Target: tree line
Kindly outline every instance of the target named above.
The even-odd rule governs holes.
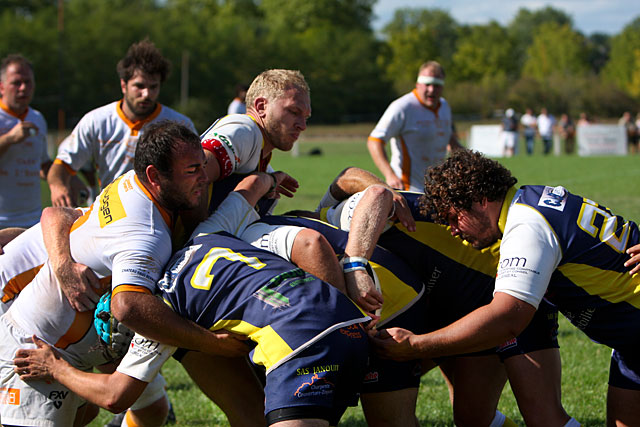
[[[249,83],[255,75],[267,68],[290,68],[302,70],[312,89],[313,123],[335,123],[377,120],[390,101],[413,87],[419,65],[427,60],[437,60],[446,68],[446,94],[455,114],[478,118],[490,117],[495,110],[510,107],[520,111],[545,107],[555,113],[566,112],[575,116],[582,111],[601,117],[618,117],[624,110],[637,111],[640,98],[640,17],[633,17],[619,34],[583,34],[574,28],[571,16],[553,7],[535,10],[521,8],[506,27],[494,22],[482,25],[460,25],[445,10],[421,8],[397,9],[391,22],[377,35],[371,26],[374,0],[0,0],[0,56],[19,51],[34,63],[37,86],[33,107],[41,110],[53,128],[61,110],[67,126],[73,126],[85,112],[121,97],[115,66],[130,44],[148,36],[172,63],[172,74],[162,89],[160,101],[192,117],[198,129],[203,131],[212,120],[224,114],[237,83]]]

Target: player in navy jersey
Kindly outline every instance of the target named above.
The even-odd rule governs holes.
[[[607,425],[640,425],[640,414],[637,410],[640,399],[640,303],[635,291],[640,283],[640,276],[627,274],[628,249],[640,243],[640,234],[636,224],[613,214],[610,210],[586,198],[574,195],[562,187],[526,186],[515,189],[516,180],[506,168],[478,153],[466,151],[455,153],[441,165],[430,170],[426,179],[425,210],[435,212],[439,220],[450,223],[452,234],[460,236],[478,248],[488,247],[501,238],[500,255],[494,296],[489,304],[478,309],[451,325],[429,334],[417,335],[402,329],[388,329],[373,339],[382,354],[399,360],[420,357],[434,357],[472,351],[503,343],[518,335],[532,319],[543,297],[557,307],[570,321],[594,340],[613,348],[609,381],[607,416]]]

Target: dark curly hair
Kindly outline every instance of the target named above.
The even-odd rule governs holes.
[[[425,193],[420,201],[421,213],[425,215],[430,215],[438,222],[445,223],[452,208],[456,211],[470,211],[474,202],[482,202],[485,198],[489,201],[495,201],[504,198],[508,190],[517,183],[517,179],[511,175],[511,172],[499,163],[471,150],[457,150],[442,163],[428,170],[425,176]]]
[[[160,52],[152,42],[146,38],[138,43],[131,44],[124,58],[119,61],[117,65],[117,71],[119,76],[123,81],[128,82],[133,76],[136,70],[140,70],[149,75],[159,75],[161,83],[165,81],[169,74],[170,70],[170,62],[162,56]]]

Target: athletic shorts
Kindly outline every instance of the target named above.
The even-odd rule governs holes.
[[[291,257],[292,249],[296,236],[304,228],[295,226],[271,225],[262,222],[258,222],[248,226],[239,238],[255,247],[274,253],[291,262]]]
[[[328,420],[332,426],[336,424],[348,406],[357,406],[362,378],[366,371],[369,348],[367,334],[360,323],[334,331],[267,374],[265,390],[265,414],[269,425],[281,421],[304,418],[318,418]]]
[[[410,388],[415,388],[419,387],[422,368],[420,359],[409,361],[396,361],[389,359],[380,358],[372,351],[370,358],[369,368],[363,379],[363,384],[362,393],[375,393],[388,392]],[[416,334],[422,334],[427,332],[426,318],[424,314],[426,307],[426,298],[424,294],[416,303],[403,313],[384,324],[383,328],[398,327],[404,328],[410,330]]]
[[[367,190],[366,188],[365,190],[354,194],[345,200],[333,207],[328,208],[326,212],[326,222],[345,231],[349,231],[355,209]],[[388,221],[383,230],[384,231],[388,230],[392,225],[392,221]]]
[[[32,381],[23,382],[14,371],[13,359],[17,348],[34,348],[30,334],[26,333],[9,321],[6,315],[0,318],[0,373],[0,422],[7,425],[26,426],[72,426],[78,408],[83,405],[85,401],[58,382]]]
[[[640,350],[636,349],[628,350],[619,350],[613,349],[611,357],[609,379],[609,385],[623,389],[636,390],[640,390]]]
[[[497,352],[499,356],[503,361],[510,357],[514,356],[551,348],[559,348],[557,337],[558,335],[558,311],[556,307],[543,300],[540,304],[532,320],[522,333],[517,337],[510,340],[497,348]]]

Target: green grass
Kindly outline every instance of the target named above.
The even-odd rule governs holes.
[[[502,162],[513,171],[520,184],[563,185],[570,190],[603,204],[628,219],[640,220],[640,176],[639,157],[611,157],[581,158],[574,156],[545,157],[538,154],[530,157],[520,155]],[[288,153],[275,153],[272,163],[276,170],[284,170],[300,181],[300,189],[294,199],[281,201],[275,213],[281,213],[291,209],[313,209],[335,175],[347,166],[357,166],[371,170],[375,170],[366,150],[365,137],[349,136],[339,139],[325,140],[315,137],[309,138],[300,144],[299,155],[295,157]],[[561,317],[559,337],[563,362],[563,403],[568,412],[586,426],[600,426],[605,424],[606,387],[610,349],[593,343]],[[223,415],[193,384],[179,364],[172,360],[163,369],[169,385],[168,389],[180,426],[223,426],[227,424]],[[438,372],[434,370],[422,378],[417,414],[422,425],[435,426],[453,426],[446,385]],[[510,389],[507,384],[498,408],[520,425],[524,425]],[[366,426],[360,408],[350,408],[341,422],[343,426]],[[99,418],[90,425],[102,426],[112,415],[102,410]],[[307,155],[312,148],[322,149],[322,155]]]

